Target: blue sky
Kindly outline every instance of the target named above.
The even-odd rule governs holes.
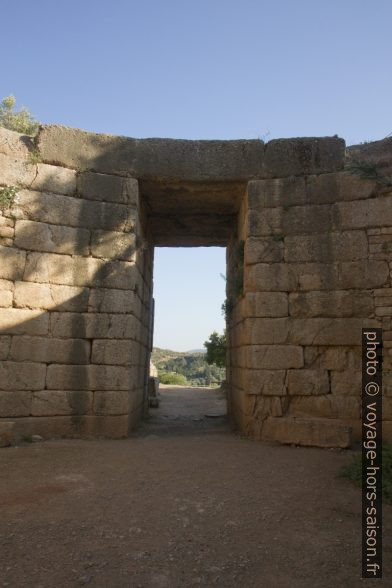
[[[392,3],[388,0],[269,0],[163,0],[66,0],[15,0],[1,5],[2,29],[0,40],[2,58],[0,96],[14,93],[19,104],[25,104],[39,120],[97,131],[138,137],[211,138],[223,139],[339,135],[349,144],[382,138],[392,132],[392,45],[391,41]],[[156,344],[179,349],[198,348],[214,328],[223,329],[220,306],[224,298],[224,283],[219,274],[224,271],[224,250],[198,251],[172,249],[156,251]],[[179,290],[183,293],[173,306],[170,296]],[[210,289],[206,297],[206,281]],[[176,265],[175,276],[170,270]]]

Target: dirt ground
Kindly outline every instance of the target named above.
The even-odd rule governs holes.
[[[349,461],[351,452],[281,446],[247,440],[229,431],[224,415],[224,401],[216,390],[165,388],[162,392],[160,409],[151,409],[152,416],[133,437],[125,440],[61,440],[22,445],[0,450],[0,586],[43,588],[88,586],[101,588],[208,587],[346,587],[374,586],[374,582],[360,579],[361,491],[336,475],[340,467]],[[377,582],[377,586],[392,586],[392,515],[392,508],[384,504],[384,579]]]

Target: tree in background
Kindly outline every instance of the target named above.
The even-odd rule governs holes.
[[[185,386],[189,384],[185,376],[181,374],[173,372],[169,372],[159,371],[158,374],[159,379],[162,384],[166,384],[177,385]]]
[[[12,95],[2,98],[0,105],[0,125],[7,129],[29,135],[34,135],[37,133],[39,126],[39,122],[33,118],[25,107],[21,107],[20,111],[14,111],[15,101],[15,97]]]
[[[224,367],[226,363],[226,333],[219,335],[215,330],[210,336],[208,340],[203,343],[207,350],[206,355],[206,360],[209,365],[214,364],[220,367]]]

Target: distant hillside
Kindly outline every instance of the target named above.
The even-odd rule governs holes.
[[[209,365],[205,360],[205,351],[177,352],[169,349],[153,348],[151,360],[158,370],[159,375],[167,374],[168,372],[172,372],[183,375],[186,379],[188,384],[192,386],[208,386],[218,384],[225,378],[225,369],[213,365]]]

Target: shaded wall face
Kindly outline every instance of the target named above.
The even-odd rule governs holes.
[[[0,153],[0,185],[20,186],[14,205],[0,211],[0,417],[15,421],[16,434],[40,434],[44,436],[105,435],[116,437],[126,436],[140,416],[145,398],[147,366],[149,362],[152,259],[152,250],[145,240],[137,180],[130,178],[31,162],[31,153],[11,135],[11,144],[2,142]]]
[[[248,184],[246,200],[239,215],[238,232],[245,241],[244,266],[244,294],[237,298],[229,324],[231,369],[231,405],[236,422],[243,431],[255,438],[311,445],[346,446],[349,442],[349,425],[353,428],[354,437],[360,438],[361,390],[361,328],[367,326],[382,327],[384,331],[384,438],[392,440],[392,358],[390,352],[392,306],[391,302],[392,190],[375,181],[364,180],[344,172],[278,179],[253,181]]]

